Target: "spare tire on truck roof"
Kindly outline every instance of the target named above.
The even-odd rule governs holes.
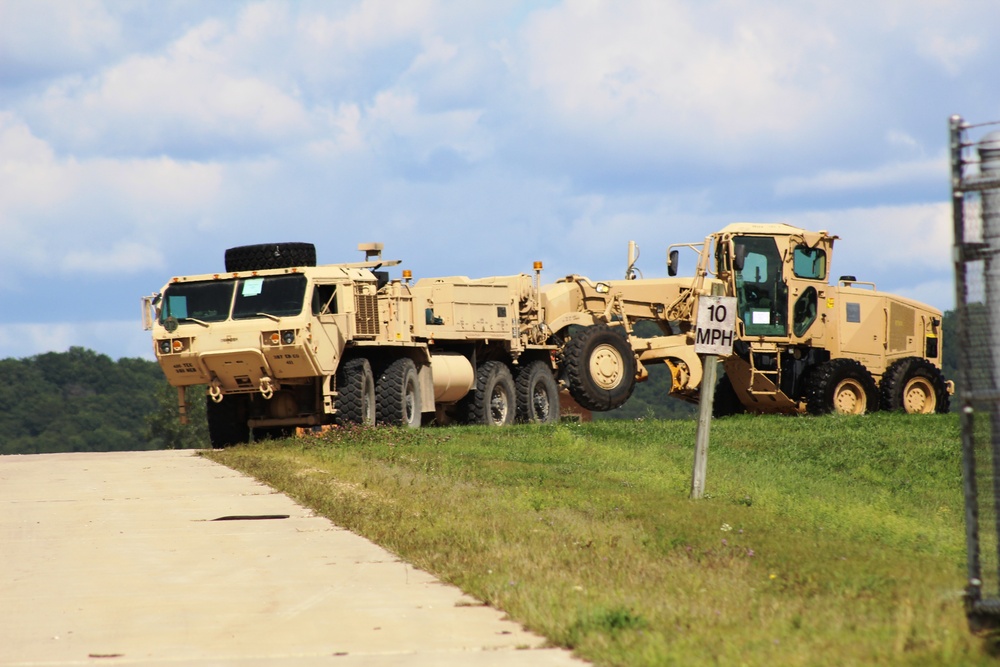
[[[316,266],[316,253],[314,244],[299,242],[287,242],[249,245],[230,248],[225,251],[225,271],[230,272],[237,272],[272,269],[288,268],[302,266]]]

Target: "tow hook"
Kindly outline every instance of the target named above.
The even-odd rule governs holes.
[[[274,392],[274,388],[271,383],[272,382],[271,378],[265,376],[261,378],[260,383],[259,389],[261,394],[265,400],[269,400],[273,396]]]
[[[220,382],[216,377],[212,382],[208,390],[209,395],[214,403],[219,403],[223,400],[223,395]]]

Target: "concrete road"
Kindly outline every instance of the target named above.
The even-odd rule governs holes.
[[[339,667],[382,666],[563,666],[583,664],[563,650],[542,648],[545,642],[514,623],[355,534],[339,528],[252,479],[186,451],[141,452],[0,456],[0,665],[333,665]]]

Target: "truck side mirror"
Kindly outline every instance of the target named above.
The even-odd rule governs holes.
[[[733,268],[737,271],[742,271],[744,267],[747,254],[746,246],[739,244],[735,246],[733,261]]]
[[[677,275],[679,259],[679,251],[675,249],[670,251],[668,257],[668,262],[667,267],[669,276],[673,277]]]

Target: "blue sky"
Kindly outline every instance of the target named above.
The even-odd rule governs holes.
[[[270,241],[312,241],[322,262],[357,261],[360,242],[380,241],[418,277],[441,275],[481,276],[530,272],[532,261],[543,259],[549,281],[573,272],[599,279],[624,276],[628,240],[640,245],[639,267],[646,276],[665,275],[665,249],[670,243],[695,241],[733,221],[779,221],[838,234],[832,269],[944,309],[953,308],[947,120],[955,112],[974,122],[1000,119],[995,1],[573,0],[543,2],[398,0],[303,2],[0,0],[0,359],[84,346],[112,356],[152,356],[149,335],[141,330],[139,300],[175,275],[221,271],[226,247]]]

